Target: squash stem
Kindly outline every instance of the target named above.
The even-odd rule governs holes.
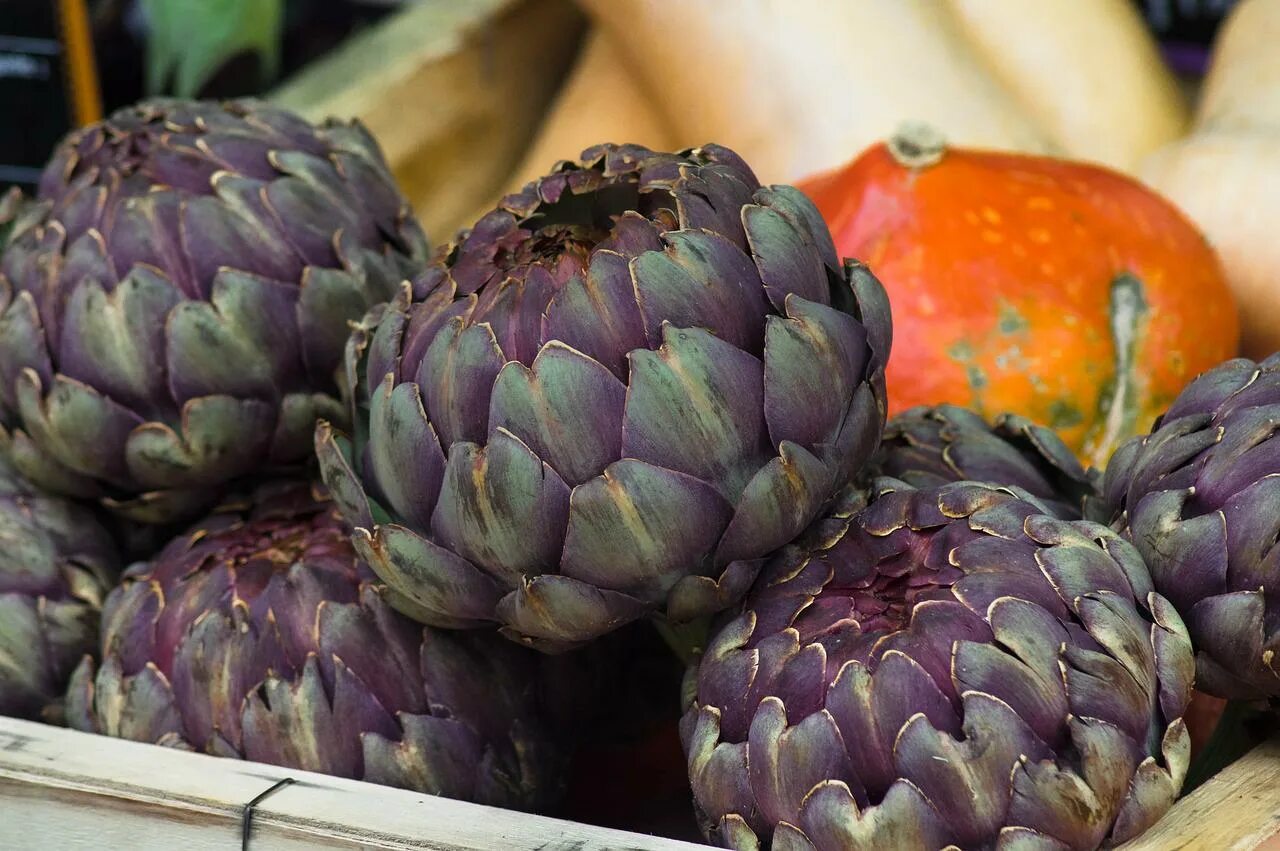
[[[942,133],[933,126],[923,122],[909,121],[901,124],[887,143],[888,150],[898,164],[905,168],[922,169],[936,164],[941,161],[946,151],[946,140]]]
[[[1142,280],[1127,272],[1116,277],[1111,284],[1109,315],[1114,354],[1114,373],[1099,402],[1099,410],[1103,417],[1100,428],[1086,441],[1085,451],[1091,464],[1098,469],[1103,469],[1120,442],[1134,432],[1139,408],[1136,369],[1137,353],[1149,310]]]

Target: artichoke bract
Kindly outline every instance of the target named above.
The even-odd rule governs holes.
[[[87,657],[75,673],[67,695],[67,721],[76,728],[124,738],[337,775],[510,808],[537,809],[549,803],[557,763],[542,734],[536,679],[537,655],[491,634],[437,631],[410,621],[386,604],[373,575],[354,553],[347,532],[329,503],[317,501],[303,484],[262,487],[248,503],[213,515],[167,545],[152,561],[132,565],[103,608],[100,666]]]
[[[289,113],[254,101],[215,103],[158,100],[129,107],[64,139],[43,173],[34,207],[20,214],[0,264],[0,414],[13,429],[14,459],[24,474],[48,490],[99,500],[142,521],[166,522],[210,503],[220,485],[245,473],[294,464],[308,457],[316,418],[343,417],[337,378],[350,323],[393,295],[400,281],[420,270],[427,253],[423,236],[370,135],[357,123],[309,124]]]
[[[1118,448],[1104,477],[1104,494],[1118,527],[1125,528],[1149,566],[1156,588],[1177,606],[1185,619],[1197,653],[1197,689],[1228,699],[1280,697],[1280,483],[1280,358],[1279,354],[1259,363],[1242,359],[1229,361],[1197,378],[1185,388],[1147,436],[1135,438]]]
[[[6,248],[14,232],[24,230],[29,226],[26,217],[34,213],[38,215],[39,211],[30,199],[26,197],[18,187],[12,187],[0,197],[0,252]]]
[[[919,406],[900,413],[888,421],[881,446],[870,466],[874,473],[899,479],[920,489],[965,480],[1022,488],[1050,508],[1053,514],[1064,519],[1080,519],[1087,506],[1091,511],[1098,502],[1098,477],[1082,465],[1054,431],[1017,414],[1002,414],[990,424],[974,411],[950,404],[933,407]]]
[[[509,637],[551,651],[579,644],[655,611],[679,622],[722,609],[745,593],[766,555],[800,533],[874,452],[885,418],[883,373],[891,337],[887,299],[864,265],[838,263],[828,232],[810,203],[790,186],[762,187],[737,155],[714,144],[676,154],[603,144],[508,197],[437,258],[394,303],[370,316],[349,343],[348,368],[357,408],[354,443],[321,425],[316,443],[325,479],[355,530],[356,545],[410,614],[428,624],[459,628],[497,623]]]
[[[99,610],[118,569],[118,558],[112,538],[90,510],[63,499],[38,494],[9,467],[0,454],[0,715],[60,721],[60,705],[70,676],[84,654],[92,652],[97,642]]]
[[[716,632],[689,685],[693,700],[681,726],[697,808],[709,837],[727,847],[832,850],[1021,847],[1086,849],[1121,843],[1153,824],[1174,801],[1185,777],[1190,745],[1183,719],[1195,667],[1187,633],[1174,608],[1154,591],[1136,549],[1100,523],[1060,520],[1008,491],[966,481],[918,491],[888,479],[869,506],[850,517],[831,515],[771,561],[739,613]]]

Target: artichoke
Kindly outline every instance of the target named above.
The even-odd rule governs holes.
[[[1183,719],[1195,667],[1187,633],[1174,608],[1151,589],[1150,578],[1134,547],[1100,523],[1056,519],[1009,491],[965,481],[919,491],[886,478],[883,492],[854,516],[831,515],[769,563],[740,612],[717,631],[689,684],[694,700],[681,726],[697,808],[708,836],[727,847],[853,851],[860,849],[1014,848],[1019,847],[1085,849],[1124,842],[1155,822],[1174,800],[1185,777],[1190,745]]]
[[[906,410],[891,419],[886,426],[882,444],[870,467],[874,473],[895,478],[922,489],[965,479],[1020,488],[1039,499],[1061,519],[1080,519],[1086,507],[1092,514],[1097,503],[1097,476],[1083,467],[1054,431],[1017,414],[1002,414],[990,425],[974,411],[952,405],[920,406]]]
[[[880,285],[863,265],[838,263],[829,234],[812,205],[793,187],[762,187],[735,153],[713,145],[674,154],[604,144],[508,197],[432,261],[425,273],[390,306],[371,315],[350,341],[347,364],[356,407],[354,444],[323,425],[316,432],[324,478],[355,529],[355,544],[407,612],[429,624],[457,628],[498,623],[507,636],[551,652],[579,644],[654,612],[681,622],[731,605],[749,586],[767,554],[793,539],[868,459],[881,435],[885,408],[883,373],[890,345],[889,305]]]
[[[8,466],[0,454],[0,715],[57,720],[62,697],[76,663],[96,645],[99,610],[119,566],[111,536],[90,510],[60,498],[39,495]]]
[[[0,252],[5,249],[15,231],[23,230],[27,227],[26,216],[32,214],[36,207],[17,187],[12,187],[0,197]]]
[[[372,574],[353,552],[348,533],[329,503],[317,502],[304,484],[261,488],[248,504],[215,514],[166,546],[151,562],[134,564],[103,609],[100,667],[87,657],[73,676],[67,699],[68,723],[81,730],[359,779],[500,806],[533,810],[547,804],[557,764],[542,735],[534,654],[491,634],[440,632],[414,623],[387,606]]]
[[[1117,450],[1106,472],[1103,490],[1118,527],[1125,529],[1149,566],[1156,589],[1176,605],[1186,620],[1197,654],[1197,689],[1232,700],[1280,696],[1280,480],[1280,354],[1259,363],[1242,359],[1229,361],[1201,375],[1184,389],[1147,436],[1134,438]]]
[[[340,417],[338,372],[350,322],[393,295],[400,281],[420,269],[426,255],[424,239],[370,135],[357,124],[310,125],[290,113],[248,100],[221,104],[159,100],[127,108],[64,139],[42,175],[34,210],[21,213],[0,264],[0,415],[13,428],[14,461],[24,474],[48,490],[97,500],[138,519],[162,523],[209,504],[225,482],[252,471],[297,463],[309,456],[316,417]]]

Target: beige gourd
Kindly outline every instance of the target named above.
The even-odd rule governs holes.
[[[579,0],[597,22],[612,32],[634,71],[683,137],[723,143],[742,153],[763,181],[788,181],[840,165],[908,119],[927,119],[955,143],[1043,152],[1056,148],[989,72],[945,4],[936,0],[707,0]]]
[[[654,108],[629,71],[619,60],[620,51],[609,34],[594,28],[589,34],[573,69],[539,128],[536,137],[507,182],[507,191],[513,191],[548,171],[559,160],[576,158],[587,147],[605,141],[638,143],[657,150],[672,149],[678,145],[664,117]]]
[[[1225,22],[1215,44],[1211,67],[1191,135],[1148,156],[1139,172],[1146,181],[1180,205],[1199,226],[1218,251],[1241,310],[1243,354],[1259,359],[1280,350],[1280,217],[1280,56],[1275,49],[1280,40],[1280,3],[1275,0],[1242,0]]]
[[[579,0],[599,24],[612,32],[634,72],[683,137],[719,141],[740,151],[765,181],[792,180],[842,164],[907,120],[923,120],[940,129],[953,144],[1090,158],[1129,168],[1140,154],[1177,135],[1186,121],[1184,108],[1150,38],[1123,0],[690,0]]]
[[[1189,120],[1181,90],[1165,65],[1132,0],[948,0],[978,52],[1041,129],[1073,158],[1094,161],[1122,170],[1131,170],[1143,155],[1185,134]]]
[[[1270,0],[1245,0],[1234,9],[1217,36],[1211,69],[1203,85],[1196,115],[1196,131],[1210,130],[1214,132],[1280,130],[1280,54],[1276,51],[1280,42],[1280,4]]]

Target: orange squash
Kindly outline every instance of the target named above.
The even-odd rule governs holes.
[[[1198,231],[1174,206],[1132,179],[1101,167],[1044,157],[947,148],[936,132],[917,125],[874,147],[843,168],[801,183],[830,225],[840,254],[865,260],[888,289],[894,317],[894,346],[888,369],[890,414],[918,404],[957,403],[988,415],[1012,410],[1055,428],[1084,461],[1101,466],[1122,439],[1145,430],[1184,385],[1199,372],[1237,354],[1239,331],[1237,311],[1217,257]]]

